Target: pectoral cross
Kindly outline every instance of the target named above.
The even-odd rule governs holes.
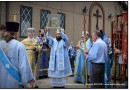
[[[96,29],[99,30],[98,23],[98,17],[101,17],[101,15],[99,15],[99,10],[97,8],[96,12],[97,13],[92,15],[95,16],[96,16],[97,20]]]

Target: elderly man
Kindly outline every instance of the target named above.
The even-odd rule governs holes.
[[[22,42],[25,46],[27,51],[29,60],[32,70],[33,75],[36,81],[37,76],[38,78],[37,70],[37,66],[38,54],[41,48],[38,43],[38,42],[37,38],[34,37],[35,31],[35,29],[33,28],[28,28],[27,30],[28,34],[28,38],[24,39]],[[36,82],[34,87],[38,87]]]
[[[91,62],[90,78],[90,83],[93,84],[91,88],[104,88],[104,76],[105,68],[104,70],[105,63],[108,57],[107,56],[107,46],[105,42],[100,38],[101,36],[101,35],[100,31],[97,30],[93,33],[92,38],[94,42],[92,47],[88,53],[85,52],[84,55],[86,58],[86,60]]]
[[[6,25],[6,32],[4,37],[6,42],[6,46],[2,49],[1,47],[0,49],[0,88],[23,88],[21,87],[27,88],[29,84],[32,85],[33,85],[35,81],[34,80],[30,66],[29,62],[28,61],[27,53],[24,45],[20,42],[14,39],[14,36],[15,32],[18,32],[19,24],[20,23],[12,22],[7,22]],[[1,43],[0,45],[1,46]]]
[[[38,45],[38,40],[34,37],[35,31],[35,29],[33,28],[28,28],[27,33],[28,31],[28,38],[25,39],[21,42],[25,45],[28,55],[30,64],[32,69],[33,75],[35,75],[35,71],[34,71],[36,66],[36,62],[38,57],[38,51],[40,48]]]
[[[64,87],[66,85],[66,81],[67,77],[68,76],[72,75],[72,72],[69,58],[68,53],[68,49],[67,51],[68,45],[68,37],[63,33],[61,29],[57,29],[56,38],[52,38],[49,34],[49,32],[47,32],[47,41],[48,43],[51,47],[50,59],[48,72],[48,76],[51,77],[52,82],[52,86],[55,87]]]

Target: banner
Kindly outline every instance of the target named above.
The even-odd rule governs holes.
[[[128,64],[128,13],[126,12],[127,13],[123,13],[122,20],[123,27],[122,36],[122,55],[123,61],[126,63],[124,64]]]

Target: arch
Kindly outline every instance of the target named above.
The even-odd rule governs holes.
[[[88,30],[91,36],[91,15],[92,11],[95,6],[99,6],[101,9],[103,16],[103,30],[105,33],[105,12],[101,3],[97,2],[93,2],[91,6],[90,5],[89,14],[89,24],[88,22],[89,26],[88,24],[89,28]]]

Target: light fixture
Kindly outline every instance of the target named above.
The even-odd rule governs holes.
[[[108,16],[108,19],[111,19],[112,17],[111,12]]]
[[[86,13],[88,9],[87,10],[86,5],[82,11],[84,15],[85,13],[86,15]]]

